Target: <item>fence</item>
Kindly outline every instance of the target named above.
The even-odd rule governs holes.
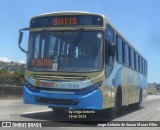
[[[10,98],[15,97],[22,97],[23,95],[23,87],[22,86],[8,85],[1,85],[0,83],[0,98],[5,97],[12,97]]]

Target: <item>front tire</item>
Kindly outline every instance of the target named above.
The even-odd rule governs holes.
[[[139,96],[139,100],[137,104],[136,102],[136,108],[139,109],[142,107],[142,90],[141,89]]]
[[[110,109],[110,114],[109,112],[110,118],[112,118],[113,119],[117,117],[121,110],[122,102],[122,93],[120,88],[118,88],[115,99],[115,103],[113,104],[115,104],[113,108]]]
[[[53,113],[56,115],[61,115],[65,113],[65,109],[63,108],[52,108]]]

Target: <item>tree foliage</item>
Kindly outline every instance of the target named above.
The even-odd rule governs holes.
[[[3,68],[3,69],[0,70],[0,85],[11,85],[22,86],[24,83],[24,70],[21,70],[13,72],[9,72],[8,70]]]

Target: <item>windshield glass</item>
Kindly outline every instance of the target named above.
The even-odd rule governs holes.
[[[82,30],[74,31],[60,31],[50,32],[46,31],[40,32],[34,32],[30,33],[29,43],[28,50],[29,51],[27,61],[27,68],[36,70],[41,71],[60,71],[77,72],[81,72],[96,71],[102,69],[102,65],[103,59],[102,55],[103,41],[103,33],[99,31],[84,31],[84,29],[80,29]]]

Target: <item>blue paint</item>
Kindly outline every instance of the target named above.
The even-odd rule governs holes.
[[[32,104],[43,105],[51,107],[61,107],[76,109],[87,109],[98,110],[102,110],[103,108],[103,95],[100,89],[98,89],[88,94],[84,95],[66,94],[56,94],[46,93],[36,92],[38,91],[33,92],[29,90],[26,86],[25,84],[24,86],[24,103],[27,104]],[[58,99],[70,99],[77,100],[79,101],[78,105],[63,105],[51,104],[41,103],[37,102],[35,98],[36,98],[36,96],[44,98],[49,98],[53,99],[51,98]]]

